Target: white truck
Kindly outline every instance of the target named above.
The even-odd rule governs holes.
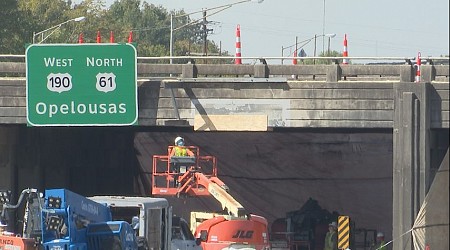
[[[129,222],[135,228],[137,236],[139,240],[140,249],[184,250],[201,250],[200,242],[196,240],[190,230],[187,222],[182,218],[172,215],[172,208],[166,199],[162,198],[122,196],[94,196],[88,198],[96,202],[109,206],[114,220],[121,220]]]

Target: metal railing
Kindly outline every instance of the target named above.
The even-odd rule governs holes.
[[[415,57],[295,57],[261,56],[236,57],[234,56],[196,56],[158,56],[154,57],[144,56],[138,56],[137,58],[138,62],[153,61],[168,61],[177,59],[182,60],[219,60],[231,60],[240,59],[244,60],[257,61],[261,62],[263,59],[267,62],[281,61],[288,60],[329,60],[335,62],[342,61],[343,59],[347,59],[356,64],[361,61],[367,61],[383,63],[402,62],[409,63],[413,63],[418,59]],[[431,64],[436,63],[449,64],[450,60],[450,57],[421,57],[421,61]],[[4,54],[0,54],[1,61],[9,61],[3,59],[21,59],[25,60],[25,55]],[[270,63],[275,65],[276,63]]]
[[[414,82],[417,71],[417,58],[413,57],[239,57],[243,60],[249,62],[239,65],[233,64],[234,56],[177,56],[173,57],[163,56],[161,57],[137,57],[137,68],[138,78],[142,81],[152,78],[164,79],[183,78],[183,80],[201,78],[208,81],[253,81],[255,77],[257,82],[266,82],[276,77],[297,80],[336,82],[341,80],[364,81],[387,81]],[[421,57],[421,65],[422,81],[433,82],[449,82],[449,57]],[[24,77],[26,73],[25,55],[10,55],[0,54],[0,77]],[[293,58],[299,60],[320,60],[324,63],[327,59],[329,64],[311,64],[311,61],[304,64],[301,61],[297,64],[283,64],[283,60],[293,60]],[[348,59],[350,63],[345,65],[341,63],[344,58]],[[173,64],[169,63],[172,58]]]

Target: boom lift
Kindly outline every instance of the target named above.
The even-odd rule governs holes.
[[[158,196],[178,196],[182,195],[193,196],[212,196],[221,203],[223,209],[228,211],[229,214],[240,217],[245,216],[246,212],[243,206],[228,193],[229,188],[217,177],[217,159],[213,156],[201,156],[198,147],[194,146],[186,146],[187,149],[193,152],[194,156],[169,156],[174,146],[168,146],[168,155],[153,155],[152,186],[152,194]]]
[[[193,153],[192,156],[171,156],[175,146],[169,146],[167,155],[153,155],[152,178],[152,194],[156,196],[212,196],[220,203],[227,214],[215,214],[209,213],[191,212],[191,229],[195,234],[196,238],[201,239],[203,249],[208,250],[234,248],[241,244],[252,247],[256,249],[269,249],[269,245],[268,224],[266,219],[260,216],[248,214],[244,207],[228,193],[229,188],[217,177],[217,159],[213,156],[206,156],[200,155],[200,151],[198,147],[194,146],[186,146],[185,148]]]

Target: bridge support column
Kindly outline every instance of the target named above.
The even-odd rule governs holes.
[[[429,103],[430,83],[424,83],[416,84],[408,83],[395,84],[395,101],[393,143],[393,227],[394,250],[413,249],[411,233],[404,234],[412,228],[416,217],[430,185],[430,145],[429,141],[430,133],[430,107]]]

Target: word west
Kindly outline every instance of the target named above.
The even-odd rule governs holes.
[[[58,58],[52,57],[50,58],[44,58],[44,63],[46,67],[67,67],[67,66],[71,67],[72,65],[73,59],[69,58]]]

